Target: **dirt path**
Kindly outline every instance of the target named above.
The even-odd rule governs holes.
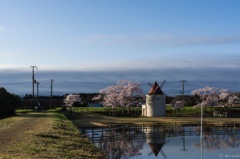
[[[41,113],[35,112],[37,113],[23,114],[18,114],[17,116],[4,119],[0,120],[0,154],[13,149],[19,145],[17,144],[21,143],[21,141],[30,139],[29,137],[30,132],[34,131],[38,132],[39,131],[44,131],[40,129],[42,129],[42,125],[49,124],[49,117],[53,116],[53,114],[49,113]]]

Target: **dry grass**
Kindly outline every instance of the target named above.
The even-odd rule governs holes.
[[[107,116],[89,112],[85,112],[79,111],[81,112],[75,112],[69,113],[71,112],[65,112],[65,115],[69,117],[77,127],[88,127],[103,126],[115,124],[143,124],[164,123],[172,123],[193,122],[200,122],[200,117],[115,117]],[[240,118],[224,118],[208,117],[204,117],[202,121],[214,124],[222,124],[227,123],[236,122],[240,123]]]
[[[100,159],[104,158],[100,151],[90,144],[88,139],[81,134],[76,127],[86,127],[107,125],[116,124],[149,124],[165,122],[165,123],[196,122],[200,122],[200,117],[157,117],[153,118],[145,117],[111,117],[89,112],[82,112],[84,111],[74,112],[64,112],[65,115],[69,117],[71,121],[66,118],[61,112],[55,112],[21,113],[14,117],[6,118],[0,120],[0,159],[35,159],[33,158],[41,159],[45,158],[72,159],[91,159],[93,158]],[[240,122],[240,118],[204,118],[204,122],[219,123]]]
[[[0,151],[1,155],[0,159],[31,159],[35,158],[40,159],[44,158],[75,159],[83,158],[86,159],[99,158],[104,158],[100,152],[92,145],[89,143],[88,139],[84,137],[80,134],[78,130],[65,116],[60,113],[52,112],[42,112],[40,113],[35,113],[21,114],[17,117],[13,117],[1,120],[0,119],[0,124],[9,125],[11,126],[5,126],[0,130],[0,134],[5,134],[5,136],[0,136],[1,141],[2,143],[4,138],[5,140],[4,144],[1,144]]]

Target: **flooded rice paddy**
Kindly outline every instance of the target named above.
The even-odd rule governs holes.
[[[81,129],[81,131],[85,133],[91,142],[98,148],[110,159],[186,159],[202,159],[238,158],[240,159],[240,123],[226,123],[223,125],[207,123],[203,123],[202,141],[201,138],[201,128],[199,123],[187,123],[177,124],[171,123],[167,124],[160,123],[152,125],[114,125],[106,127]]]

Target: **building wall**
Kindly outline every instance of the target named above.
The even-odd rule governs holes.
[[[149,145],[149,143],[156,144],[162,144],[162,145],[164,144],[166,139],[166,135],[162,128],[161,127],[145,126],[147,127],[143,127],[143,131],[145,132],[146,136],[146,141]]]
[[[157,94],[155,95],[146,95],[146,109],[144,114],[146,114],[146,116],[150,117],[154,117],[165,116],[166,111],[165,106],[165,97],[166,96]]]
[[[147,111],[146,109],[146,105],[142,105],[142,116],[147,116],[146,112],[147,114],[146,110]]]

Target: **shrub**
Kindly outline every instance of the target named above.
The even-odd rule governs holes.
[[[17,105],[18,107],[21,103],[20,97],[17,96],[9,93],[5,88],[1,87],[0,90],[0,113],[1,117],[3,115],[10,115],[15,114],[15,109],[16,111]]]

